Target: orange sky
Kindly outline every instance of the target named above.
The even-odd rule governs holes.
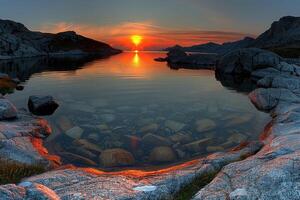
[[[187,46],[211,42],[221,43],[225,42],[238,40],[246,36],[250,36],[255,37],[255,36],[248,34],[234,32],[191,29],[189,30],[179,30],[157,26],[153,23],[149,22],[130,22],[114,25],[100,26],[84,24],[73,24],[62,22],[58,23],[52,24],[45,24],[38,29],[41,31],[55,33],[69,30],[73,30],[78,33],[97,40],[106,42],[115,47],[127,50],[159,50],[163,48],[179,44],[183,46]],[[138,48],[134,45],[131,39],[131,35],[139,35],[143,37],[143,39]]]

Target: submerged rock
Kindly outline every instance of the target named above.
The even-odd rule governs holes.
[[[233,127],[246,123],[251,121],[251,120],[254,116],[252,114],[244,113],[243,114],[235,117],[226,123],[225,127],[229,127],[233,126]]]
[[[200,152],[204,150],[205,150],[206,146],[210,141],[212,139],[208,138],[204,138],[206,139],[202,139],[191,143],[189,143],[183,146],[186,150],[190,151],[195,153]]]
[[[156,132],[158,130],[159,126],[158,124],[154,123],[150,124],[147,124],[149,125],[143,126],[140,130],[140,132],[144,133],[151,132]]]
[[[88,141],[84,139],[78,139],[80,140],[75,140],[73,143],[73,144],[78,145],[79,145],[79,146],[91,151],[95,152],[99,154],[103,151],[99,146]]]
[[[191,142],[193,139],[188,133],[180,132],[177,133],[169,137],[172,142],[177,143],[183,144]]]
[[[165,122],[165,126],[175,132],[177,132],[183,129],[186,125],[186,124],[171,120],[168,120]]]
[[[75,165],[77,164],[87,166],[97,166],[97,163],[90,159],[85,156],[83,156],[76,154],[68,152],[62,152],[58,154],[63,157],[65,159],[70,163],[75,163]]]
[[[104,114],[100,115],[101,118],[104,122],[109,123],[113,122],[115,119],[116,118],[115,115],[111,114]]]
[[[204,119],[200,120],[197,120],[195,124],[196,124],[196,130],[201,133],[202,132],[210,131],[216,128],[216,124],[213,120],[209,119]]]
[[[54,113],[55,111],[59,106],[52,96],[30,96],[28,102],[28,107],[30,111],[31,112],[36,115],[41,115],[39,116],[46,115],[50,115]]]
[[[172,144],[168,139],[161,136],[150,133],[147,134],[142,137],[141,143],[147,147],[164,146],[170,146]]]
[[[225,150],[222,146],[208,146],[206,149],[206,150],[208,153],[217,152],[221,151],[221,152]]]
[[[74,127],[74,126],[71,120],[65,116],[62,116],[58,118],[57,123],[59,127],[62,131],[67,131],[73,127]]]
[[[171,147],[161,146],[160,147],[156,147],[152,150],[150,154],[149,159],[152,162],[156,162],[160,163],[165,162],[169,162],[173,161],[177,159],[177,157],[174,151]]]
[[[13,119],[17,117],[17,110],[15,106],[8,100],[3,98],[0,98],[0,120],[2,120]]]
[[[77,126],[74,127],[66,131],[65,134],[74,139],[80,139],[84,131],[84,130]]]
[[[135,163],[135,159],[131,153],[123,149],[117,148],[115,149],[110,149],[104,150],[101,154],[99,158],[100,159],[100,163],[105,167],[112,167],[125,166],[129,166],[134,164]]]

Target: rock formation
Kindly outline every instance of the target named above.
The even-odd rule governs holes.
[[[193,200],[230,199],[260,199],[264,200],[271,199],[295,200],[300,198],[299,191],[300,187],[298,175],[300,168],[299,162],[300,148],[300,128],[299,124],[300,114],[300,88],[299,75],[300,66],[277,61],[272,63],[268,62],[258,68],[254,66],[246,68],[252,71],[251,75],[259,88],[250,93],[249,97],[252,102],[258,109],[269,113],[273,119],[266,127],[260,138],[265,144],[263,148],[257,153],[242,161],[230,164],[224,167],[213,180],[213,181],[202,189],[194,196]],[[245,54],[249,57],[241,60],[255,60],[249,52]],[[229,62],[228,68],[232,69],[233,64]],[[253,51],[245,48],[244,53],[248,51]],[[270,58],[274,58],[274,54],[270,54]],[[222,67],[227,68],[223,62]],[[239,54],[235,54],[237,58],[238,59]]]
[[[0,20],[0,59],[6,59],[27,57],[44,56],[74,55],[91,55],[103,57],[108,56],[119,53],[122,51],[113,48],[107,44],[90,39],[77,34],[71,31],[60,33],[55,34],[36,32],[31,31],[26,28],[23,24],[17,23],[13,21],[7,20]]]
[[[259,48],[267,49],[276,52],[285,57],[300,57],[300,17],[287,16],[283,17],[278,21],[273,22],[270,28],[256,39],[251,46]]]

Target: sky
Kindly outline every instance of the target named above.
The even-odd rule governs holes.
[[[159,49],[177,44],[187,46],[209,42],[221,43],[240,39],[246,36],[250,36],[255,37],[266,30],[270,26],[272,22],[283,16],[289,15],[300,16],[300,0],[0,0],[0,18],[13,20],[23,23],[31,30],[56,33],[64,31],[73,30],[78,33],[94,39],[106,42],[116,47],[124,49],[132,50],[136,48],[147,50]],[[138,47],[131,42],[131,35],[138,35],[142,36],[142,40]]]

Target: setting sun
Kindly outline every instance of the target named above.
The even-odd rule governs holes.
[[[141,42],[143,38],[141,37],[143,36],[137,35],[133,35],[132,37],[131,35],[131,39],[133,43],[134,44],[136,45],[134,46],[138,46]]]

